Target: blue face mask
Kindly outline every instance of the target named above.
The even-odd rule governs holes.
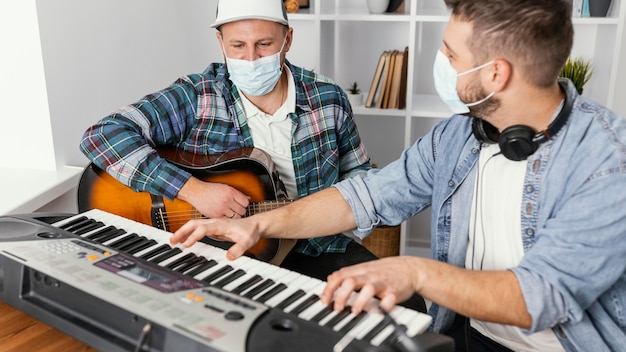
[[[478,101],[471,103],[464,103],[460,98],[456,86],[458,77],[481,69],[493,63],[493,61],[484,64],[469,70],[457,74],[447,57],[439,50],[436,57],[433,70],[435,87],[440,97],[452,111],[454,114],[464,114],[469,113],[469,107],[480,104],[492,97],[495,93],[494,91],[486,97]]]
[[[267,94],[273,90],[277,83],[282,73],[281,66],[281,60],[280,55],[284,47],[286,36],[281,48],[276,54],[260,58],[256,60],[252,61],[228,58],[223,48],[231,81],[242,91],[246,94],[252,96],[261,96]]]

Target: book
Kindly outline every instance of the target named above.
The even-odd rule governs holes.
[[[374,73],[366,101],[365,106],[368,108],[374,106],[375,102],[375,98],[381,79],[382,72],[385,64],[385,51],[380,56]]]
[[[571,0],[572,8],[572,17],[578,18],[583,16],[582,15],[583,0]]]
[[[380,82],[377,90],[377,94],[375,98],[375,103],[374,107],[378,108],[382,108],[384,93],[386,88],[387,80],[390,68],[390,52],[385,50],[384,55],[384,64],[382,72],[380,78]]]
[[[402,63],[402,70],[400,86],[400,91],[398,101],[399,99],[398,105],[398,109],[404,109],[406,106],[407,82],[408,84],[408,64],[409,50],[408,46],[403,50]]]
[[[388,64],[389,66],[387,72],[385,85],[383,93],[382,100],[380,107],[384,109],[388,108],[389,102],[389,96],[391,91],[393,72],[395,69],[394,62],[395,64],[395,56],[398,50],[394,50],[389,53],[388,58]]]
[[[388,102],[386,107],[392,109],[397,109],[399,105],[399,98],[401,81],[403,70],[403,52],[399,51],[394,51],[393,62],[393,75],[391,81],[391,85]]]

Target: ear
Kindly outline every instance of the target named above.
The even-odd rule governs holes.
[[[290,49],[291,45],[293,41],[293,28],[291,27],[289,27],[287,31],[285,42],[284,51],[286,54]]]
[[[493,64],[489,67],[491,68],[486,71],[489,74],[488,79],[488,83],[491,87],[488,91],[499,92],[505,89],[511,79],[512,73],[512,68],[511,64],[507,60],[500,58],[493,60]]]

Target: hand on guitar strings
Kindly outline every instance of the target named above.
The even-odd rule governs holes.
[[[206,182],[193,177],[188,180],[180,191],[178,197],[190,204],[200,213],[207,218],[238,218],[244,216],[250,201],[249,197],[243,193],[227,184]]]
[[[206,236],[217,240],[233,242],[234,244],[227,250],[226,259],[233,260],[241,256],[258,242],[261,237],[257,227],[251,219],[248,217],[240,219],[229,219],[225,218],[217,219],[202,219],[190,220],[175,232],[170,238],[170,244],[175,245],[181,243],[184,247],[189,247]]]

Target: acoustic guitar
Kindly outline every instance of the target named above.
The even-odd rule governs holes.
[[[175,165],[189,172],[194,176],[204,181],[228,184],[250,197],[250,203],[244,216],[248,216],[280,207],[291,202],[287,197],[284,186],[269,155],[257,148],[242,148],[215,156],[200,155],[172,148],[157,148],[158,154]],[[190,219],[204,218],[205,217],[188,203],[178,199],[171,200],[145,192],[135,192],[92,163],[86,167],[81,176],[78,188],[78,208],[80,212],[95,208],[167,231],[174,232]],[[282,258],[276,258],[280,252],[283,257],[289,249],[280,247],[294,244],[289,241],[263,238],[245,254],[253,258],[274,263],[280,262]],[[202,241],[226,249],[233,243],[206,238]]]

